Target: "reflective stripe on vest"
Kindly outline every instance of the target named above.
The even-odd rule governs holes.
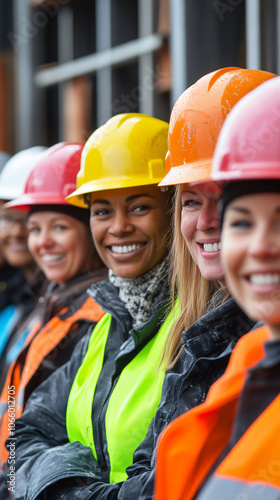
[[[198,500],[207,500],[211,499],[220,500],[242,500],[279,500],[280,496],[280,491],[277,487],[276,490],[272,485],[266,484],[262,482],[258,483],[250,482],[243,482],[238,480],[227,478],[220,478],[214,475],[207,483],[205,490],[203,488],[201,493],[195,498]]]
[[[117,482],[124,481],[127,477],[126,468],[132,464],[134,451],[145,437],[160,401],[162,388],[165,372],[159,365],[168,334],[178,314],[172,311],[167,318],[158,332],[129,363],[123,370],[111,395],[106,413],[105,422],[108,454],[110,458],[110,482]],[[78,371],[69,396],[66,419],[69,442],[79,441],[86,446],[90,446],[94,457],[97,458],[93,437],[92,418],[92,405],[97,382],[102,367],[105,348],[110,326],[110,315],[105,315],[95,328],[92,334],[84,361]]]

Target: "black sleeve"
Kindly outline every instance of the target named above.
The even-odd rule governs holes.
[[[78,443],[69,443],[66,428],[66,411],[69,393],[78,368],[81,364],[86,351],[91,331],[77,344],[77,345],[69,362],[57,370],[33,392],[21,417],[15,423],[16,461],[15,465],[16,475],[16,490],[14,496],[15,500],[22,500],[30,497],[34,498],[50,484],[71,474],[75,463],[77,475],[82,471],[82,476],[88,469],[97,471],[97,467],[90,449]],[[7,494],[7,485],[10,470],[8,469],[0,475],[0,498],[4,500]],[[5,444],[8,450],[9,438]]]
[[[78,446],[75,450],[76,455],[79,454],[80,469],[76,471],[76,476],[71,478],[70,477],[57,481],[44,489],[42,493],[33,498],[37,500],[84,500],[111,500],[115,499],[128,500],[135,498],[139,498],[144,484],[150,479],[149,486],[153,491],[153,463],[151,466],[151,458],[154,440],[154,429],[152,423],[145,439],[137,449],[134,455],[134,464],[127,469],[128,477],[126,481],[118,483],[107,483],[102,481],[101,476],[98,469],[92,465],[92,451],[88,448],[82,446],[83,456],[80,455],[81,451],[79,448],[80,443],[72,443]],[[68,457],[69,462],[69,450],[67,450]],[[28,493],[31,493],[30,488],[28,488]],[[89,471],[89,462],[91,468]],[[45,461],[45,465],[49,466]]]
[[[89,472],[89,466],[88,461],[92,461],[92,454],[90,448],[82,447],[84,454],[81,458],[79,446],[74,452],[79,454],[79,460],[81,467],[79,476],[78,469],[75,477],[71,478],[69,477],[58,481],[45,488],[42,493],[35,497],[28,487],[28,494],[32,493],[32,498],[36,498],[36,500],[84,500],[111,500],[115,499],[124,500],[131,500],[135,498],[139,499],[143,488],[143,485],[147,483],[145,487],[145,495],[148,487],[153,493],[153,463],[151,463],[151,458],[154,446],[155,432],[153,421],[145,439],[137,449],[134,455],[134,461],[133,465],[127,468],[128,478],[126,481],[119,483],[107,483],[103,482],[98,470],[90,463],[91,470]],[[89,450],[88,457],[85,450]],[[69,450],[67,450],[68,457],[69,462]],[[80,443],[72,443],[78,445]]]
[[[145,484],[145,496],[149,490],[151,494],[148,498],[152,498],[153,490],[153,478],[154,463],[151,459],[157,438],[158,432],[157,428],[159,424],[155,418],[151,423],[146,437],[134,453],[134,458],[133,465],[127,468],[128,477],[124,482],[118,483],[105,483],[97,475],[91,479],[88,474],[87,478],[80,477],[75,479],[62,481],[53,485],[44,492],[46,494],[35,498],[37,500],[67,500],[81,499],[92,500],[126,500],[139,499]]]

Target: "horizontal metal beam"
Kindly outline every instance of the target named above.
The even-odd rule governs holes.
[[[162,45],[162,37],[156,33],[112,48],[108,50],[101,51],[57,66],[46,69],[39,70],[35,75],[34,79],[37,86],[42,87],[47,87],[61,83],[86,74],[92,74],[101,69],[112,66],[120,66],[137,59],[141,55],[158,50]]]

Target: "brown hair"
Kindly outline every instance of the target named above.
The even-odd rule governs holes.
[[[171,308],[174,308],[177,297],[179,302],[180,312],[169,334],[162,358],[162,362],[167,370],[172,368],[182,352],[181,341],[182,332],[198,320],[207,310],[213,296],[221,287],[218,282],[206,280],[201,274],[199,268],[193,259],[181,232],[181,186],[177,186],[174,201],[174,231],[170,262],[171,290]],[[229,296],[226,292],[225,296],[221,302],[225,301]]]

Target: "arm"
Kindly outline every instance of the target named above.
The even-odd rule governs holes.
[[[153,468],[151,464],[151,457],[154,438],[154,428],[152,423],[145,439],[137,449],[134,455],[134,464],[127,469],[128,479],[122,483],[107,483],[102,481],[101,477],[95,476],[90,478],[88,473],[87,478],[78,477],[70,479],[62,480],[46,489],[43,494],[36,498],[36,500],[46,500],[50,498],[53,500],[72,500],[76,499],[83,500],[111,500],[115,499],[124,500],[130,500],[134,498],[140,498],[140,494],[144,483],[148,480],[153,473]],[[149,483],[149,487],[153,490],[153,480]]]
[[[90,449],[83,446],[79,443],[69,443],[66,428],[66,410],[69,393],[76,373],[83,359],[88,343],[89,335],[86,335],[77,345],[69,362],[60,368],[35,390],[29,399],[25,410],[21,418],[16,421],[15,433],[16,439],[16,488],[15,499],[19,500],[42,491],[45,487],[60,478],[67,477],[74,468],[78,472],[90,469],[92,474],[93,467],[97,468]],[[7,484],[7,470],[2,476],[0,485]]]

